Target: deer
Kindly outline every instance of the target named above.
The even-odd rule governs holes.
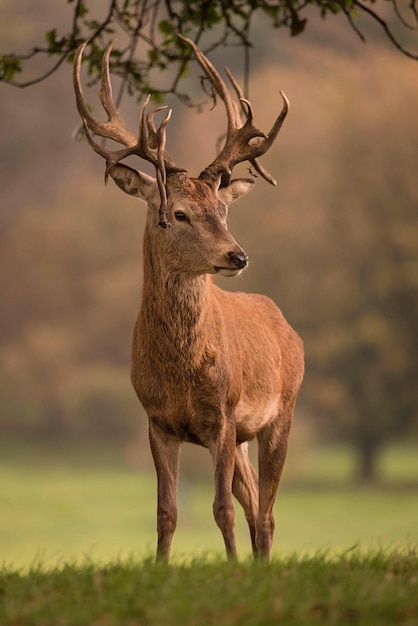
[[[283,102],[281,111],[267,136],[253,124],[253,110],[232,73],[225,68],[232,90],[207,57],[191,39],[178,35],[191,48],[213,91],[224,103],[227,121],[227,132],[223,147],[213,161],[195,178],[176,165],[166,150],[166,130],[172,111],[168,111],[157,129],[154,115],[167,107],[159,106],[147,111],[150,95],[140,108],[138,135],[130,131],[113,100],[109,64],[113,42],[103,54],[99,99],[107,115],[107,121],[98,121],[89,110],[83,92],[80,75],[83,52],[88,42],[81,44],[75,56],[73,78],[77,106],[89,144],[106,162],[105,183],[109,175],[123,192],[146,203],[147,214],[143,243],[143,277],[142,298],[133,333],[131,378],[134,389],[148,417],[150,447],[157,476],[157,560],[168,561],[177,521],[177,493],[179,474],[179,449],[185,441],[207,448],[212,458],[214,481],[213,516],[222,534],[228,560],[237,559],[234,496],[243,508],[249,530],[254,557],[269,561],[275,524],[273,509],[285,459],[296,400],[304,372],[303,342],[275,304],[268,296],[221,290],[213,280],[213,276],[235,277],[248,266],[248,256],[229,232],[227,222],[229,206],[254,188],[254,177],[232,179],[233,166],[247,161],[262,178],[276,186],[273,176],[257,161],[273,144],[288,112],[289,102],[284,93],[280,92]],[[133,154],[155,167],[155,177],[120,162]],[[258,445],[258,475],[250,460],[248,443],[255,438]],[[113,151],[96,141],[95,136],[115,141],[123,147]]]

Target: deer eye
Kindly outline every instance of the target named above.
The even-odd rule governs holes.
[[[174,216],[177,221],[182,222],[189,222],[189,219],[185,213],[181,211],[175,211]]]

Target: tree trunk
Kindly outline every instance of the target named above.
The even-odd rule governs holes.
[[[366,438],[358,443],[358,465],[357,472],[358,480],[362,483],[372,483],[376,481],[377,477],[377,461],[379,449],[379,445],[377,440],[372,438]]]

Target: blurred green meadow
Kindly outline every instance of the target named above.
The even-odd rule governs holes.
[[[65,562],[83,562],[90,560],[103,563],[132,556],[145,557],[153,554],[156,537],[156,481],[152,471],[139,471],[115,451],[103,450],[92,455],[87,451],[29,446],[25,447],[9,444],[0,447],[0,563],[8,567],[26,569],[39,562],[49,569]],[[391,448],[381,457],[380,470],[381,482],[375,486],[362,487],[351,480],[355,460],[346,448],[324,448],[306,458],[305,473],[293,467],[294,457],[283,480],[276,503],[276,531],[274,556],[307,555],[322,552],[332,554],[355,547],[360,550],[401,548],[418,544],[418,489],[415,480],[418,475],[418,451],[416,447]],[[173,545],[173,556],[186,559],[210,554],[223,556],[223,542],[212,516],[212,481],[206,476],[194,478],[188,472],[180,477],[179,500],[179,521]],[[246,524],[241,509],[237,503],[237,538],[241,557],[246,558],[250,553]],[[206,453],[201,450],[202,460]]]

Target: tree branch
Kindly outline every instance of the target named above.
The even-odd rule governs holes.
[[[313,4],[319,10],[322,17],[339,12],[344,13],[351,27],[363,42],[365,38],[355,22],[353,12],[355,8],[367,14],[381,27],[392,44],[403,54],[409,58],[418,60],[418,55],[407,49],[393,33],[387,22],[370,5],[376,0],[283,0],[273,2],[269,0],[204,0],[200,3],[194,0],[107,0],[107,11],[103,20],[98,21],[89,13],[88,0],[75,0],[70,32],[62,37],[57,37],[55,28],[46,34],[47,46],[35,47],[25,55],[8,54],[0,57],[0,80],[22,89],[38,83],[52,75],[66,60],[71,60],[74,50],[85,38],[90,40],[90,53],[85,59],[91,79],[89,84],[95,84],[100,77],[101,49],[105,45],[107,36],[121,29],[129,43],[122,48],[115,47],[111,71],[122,78],[117,98],[118,105],[128,88],[129,92],[161,94],[172,93],[191,106],[191,101],[185,94],[179,93],[178,88],[190,58],[190,51],[177,41],[176,33],[185,34],[198,43],[204,33],[212,32],[214,36],[204,52],[211,52],[222,45],[237,45],[243,48],[244,76],[244,93],[248,95],[251,42],[250,31],[252,17],[256,11],[265,14],[275,28],[287,28],[293,37],[304,32],[307,22],[303,12]],[[40,54],[54,55],[58,58],[49,69],[37,77],[30,80],[16,80],[18,73],[22,71],[22,64]],[[401,12],[398,0],[389,0],[398,23],[409,30],[418,30],[418,0],[410,0],[408,5],[416,25],[410,23]],[[175,75],[167,89],[156,89],[153,85],[153,71],[168,69]],[[141,61],[135,58],[139,40],[144,41],[149,48],[148,57]]]
[[[62,64],[66,60],[68,56],[70,51],[67,51],[63,56],[59,58],[57,62],[47,71],[41,75],[34,79],[29,80],[25,82],[18,82],[11,80],[7,81],[9,85],[19,88],[26,88],[34,85],[39,83],[43,81],[53,74]]]
[[[410,8],[416,19],[416,24],[412,25],[408,22],[406,20],[401,13],[398,4],[398,0],[391,0],[395,13],[397,17],[404,27],[411,30],[416,30],[418,26],[418,15],[415,6],[415,0],[410,1]]]
[[[418,60],[418,54],[414,54],[402,46],[392,33],[387,24],[385,20],[379,16],[376,12],[371,9],[363,4],[358,0],[353,0],[353,4],[363,11],[371,16],[383,29],[389,39],[396,48],[406,56],[414,60]]]

